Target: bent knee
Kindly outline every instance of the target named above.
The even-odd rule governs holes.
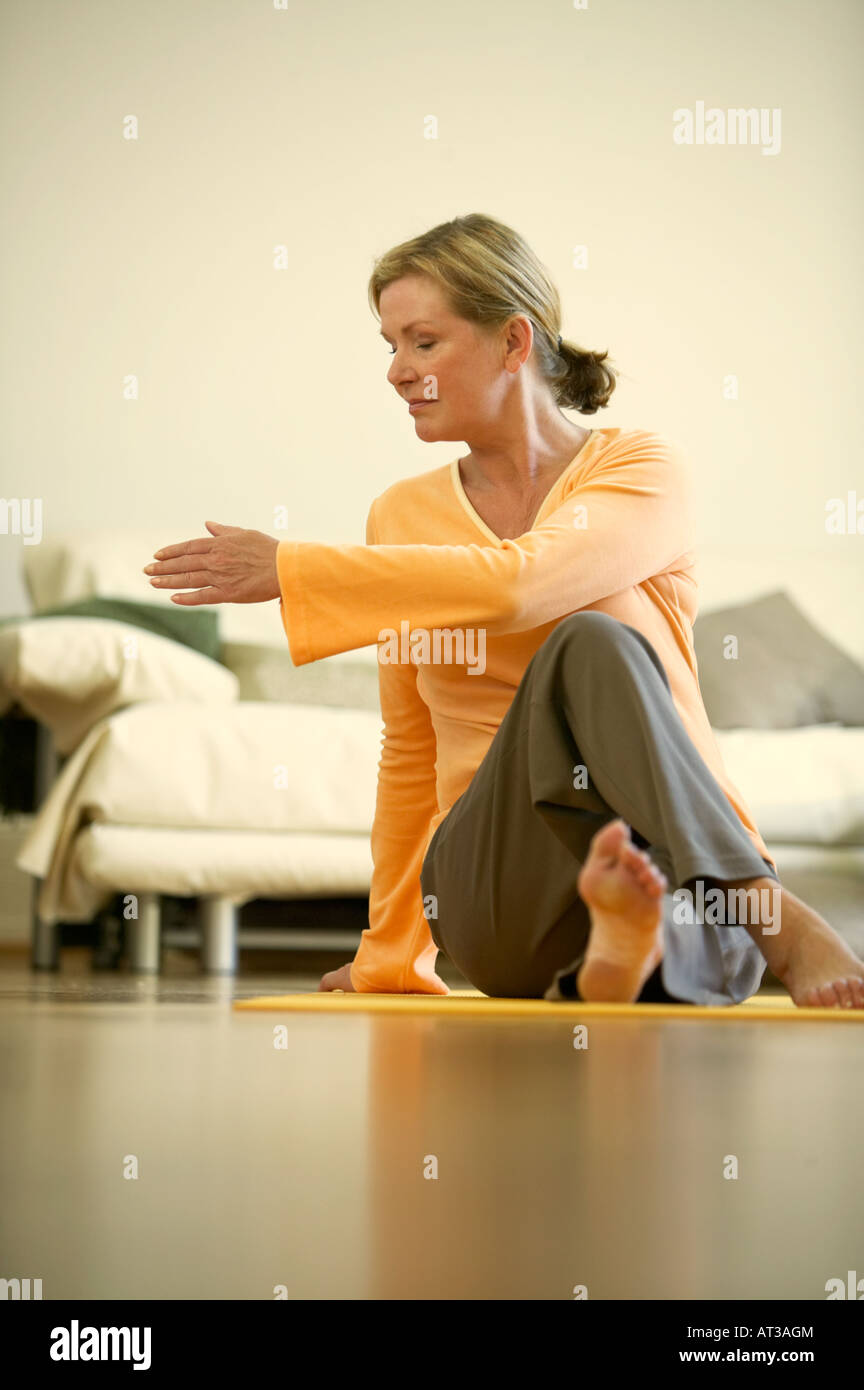
[[[538,960],[526,957],[522,959],[515,955],[506,960],[492,958],[486,953],[471,952],[468,956],[453,962],[474,988],[493,998],[543,998],[550,983],[549,972]]]
[[[547,652],[551,655],[560,651],[562,647],[568,648],[572,647],[583,654],[590,648],[592,653],[597,650],[615,650],[631,644],[635,631],[607,613],[591,610],[572,614],[561,620],[545,640],[538,652]]]
[[[584,640],[591,640],[595,634],[614,636],[627,632],[627,626],[618,619],[605,612],[597,610],[585,610],[568,615],[562,619],[550,635],[550,638],[560,635],[564,639],[578,635]]]

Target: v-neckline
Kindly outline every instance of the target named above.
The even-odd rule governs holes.
[[[459,467],[460,459],[456,458],[450,465],[451,478],[455,493],[462,506],[474,524],[479,529],[498,546],[503,545],[506,539],[497,535],[476,510],[465,492]],[[530,526],[524,534],[535,528],[549,500],[562,480],[583,457],[600,433],[598,429],[592,429],[574,456],[558,476],[542,500]]]

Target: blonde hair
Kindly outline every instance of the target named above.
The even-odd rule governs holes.
[[[524,314],[532,321],[538,370],[551,389],[557,404],[589,415],[606,406],[616,383],[616,371],[605,363],[608,355],[580,348],[562,339],[559,352],[561,306],[558,292],[546,270],[523,238],[513,229],[484,214],[476,213],[452,219],[387,251],[376,260],[369,284],[369,302],[377,317],[382,289],[407,274],[425,275],[439,284],[453,313],[485,329],[500,329],[513,315]]]

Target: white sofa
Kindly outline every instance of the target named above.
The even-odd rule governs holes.
[[[161,894],[177,894],[201,899],[204,968],[228,973],[235,968],[237,907],[252,898],[363,895],[368,889],[372,865],[369,847],[381,724],[374,706],[375,650],[370,648],[303,668],[290,702],[228,698],[205,704],[179,699],[153,699],[104,715],[69,755],[16,862],[40,881],[34,934],[34,962],[49,965],[56,959],[56,922],[87,921],[116,894],[131,895],[138,915],[130,920],[132,965],[141,971],[158,969]],[[864,889],[864,728],[825,725],[807,728],[715,731],[726,766],[745,798],[789,888],[817,908],[864,954],[864,930],[859,911]],[[837,538],[838,546],[817,551],[706,545],[699,552],[700,614],[782,588],[827,636],[864,665],[864,624],[860,612],[864,558],[855,538]],[[25,578],[35,611],[97,595],[170,603],[168,595],[152,589],[140,571],[166,534],[143,531],[58,536],[24,551]],[[272,647],[279,669],[292,670],[277,603],[220,608],[221,635],[236,656],[262,643]],[[354,692],[339,709],[340,680]]]

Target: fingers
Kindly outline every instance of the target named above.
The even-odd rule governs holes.
[[[213,548],[213,537],[203,537],[165,547],[154,553],[154,557],[157,561],[170,560],[186,554],[206,554]],[[151,572],[157,572],[154,568]]]
[[[170,562],[162,567],[160,574],[156,577],[151,577],[150,582],[153,587],[183,589],[201,588],[212,584],[212,575],[207,570],[198,570],[182,572]]]
[[[222,590],[211,586],[192,592],[175,593],[170,596],[173,603],[185,606],[196,606],[206,604],[217,604],[231,601]]]

